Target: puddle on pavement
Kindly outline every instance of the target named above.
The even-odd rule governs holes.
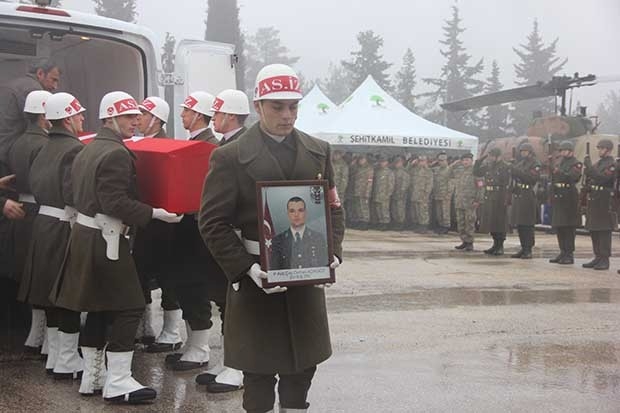
[[[423,290],[400,294],[385,294],[345,297],[328,297],[329,311],[333,313],[383,311],[395,311],[462,306],[493,306],[539,304],[601,303],[620,303],[620,289],[599,288],[591,289],[547,289],[543,290],[499,289],[449,288]]]

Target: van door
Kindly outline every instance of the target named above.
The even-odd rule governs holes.
[[[224,89],[236,88],[236,82],[235,67],[236,63],[235,48],[232,44],[194,40],[181,40],[177,47],[175,57],[174,101],[172,107],[174,115],[168,130],[170,134],[174,130],[174,137],[178,139],[188,139],[188,133],[183,127],[180,117],[181,110],[180,105],[191,92],[201,90],[216,95]]]

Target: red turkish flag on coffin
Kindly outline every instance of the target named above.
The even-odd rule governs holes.
[[[136,156],[136,172],[139,192],[141,201],[155,207],[163,208],[173,213],[193,213],[199,210],[204,180],[208,171],[211,152],[218,146],[206,142],[153,138],[146,138],[136,141],[126,140],[125,144]]]

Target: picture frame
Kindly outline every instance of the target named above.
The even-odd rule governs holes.
[[[335,272],[330,266],[333,260],[333,244],[330,208],[326,198],[329,189],[327,180],[305,180],[301,181],[260,181],[256,183],[259,230],[260,262],[262,270],[268,274],[268,278],[263,280],[263,288],[322,284],[335,282]]]

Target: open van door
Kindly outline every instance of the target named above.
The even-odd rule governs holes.
[[[201,90],[216,95],[224,89],[236,89],[236,77],[235,72],[236,58],[234,45],[223,43],[194,40],[181,40],[177,47],[175,55],[174,91],[174,102],[172,102],[173,116],[168,129],[169,133],[173,131],[176,139],[187,139],[188,133],[183,127],[180,117],[181,110],[180,105],[191,92]]]

